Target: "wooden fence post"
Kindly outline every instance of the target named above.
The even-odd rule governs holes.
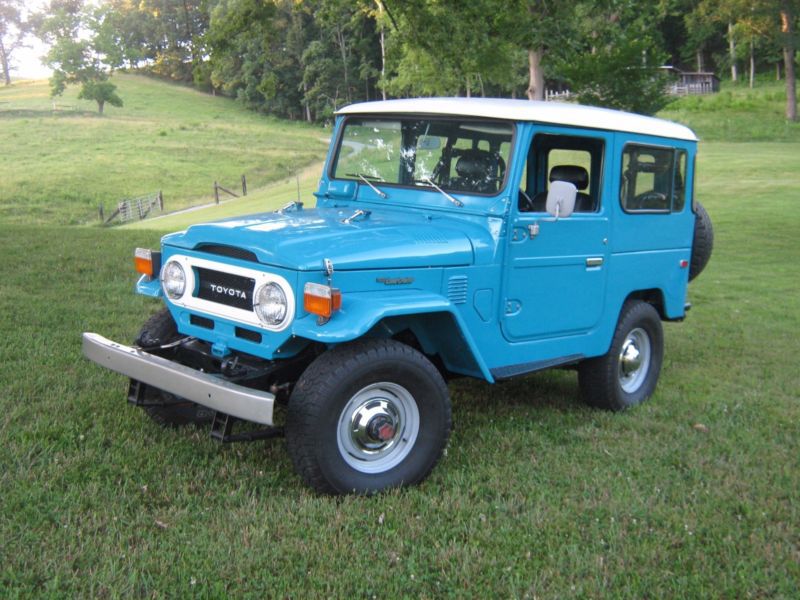
[[[219,204],[219,195],[218,182],[214,180],[214,190],[215,200],[216,204]]]
[[[164,208],[163,195],[161,189],[158,193],[158,199],[159,209],[162,213]]]
[[[104,209],[102,204],[100,205],[99,206],[99,216],[101,223],[104,223],[105,219],[104,218]]]
[[[242,174],[241,178],[242,188],[242,195],[245,196],[247,195],[247,187],[245,174]]]

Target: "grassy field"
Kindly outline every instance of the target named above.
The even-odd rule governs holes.
[[[685,96],[671,103],[659,116],[686,124],[695,130],[703,141],[749,142],[756,141],[781,142],[798,142],[800,138],[800,122],[789,122],[784,119],[786,98],[785,83],[767,79],[759,82],[758,87],[752,90],[743,82],[739,84],[724,83],[721,93],[699,96]]]
[[[125,381],[86,362],[80,354],[80,331],[93,330],[118,340],[130,339],[157,304],[132,293],[131,248],[157,243],[160,232],[0,224],[0,327],[4,333],[0,361],[0,597],[56,596],[220,597],[258,594],[270,597],[459,597],[796,598],[800,582],[800,369],[800,293],[797,225],[800,221],[800,139],[794,133],[778,143],[709,141],[700,146],[698,194],[716,223],[717,245],[708,269],[689,288],[694,307],[684,323],[666,325],[666,359],[658,389],[649,403],[622,415],[589,410],[580,404],[574,372],[545,372],[495,386],[464,380],[451,384],[455,427],[447,455],[423,486],[372,498],[334,499],[312,495],[294,474],[282,440],[220,447],[203,430],[162,431],[124,401]],[[763,126],[780,128],[779,117]]]
[[[0,222],[52,224],[97,223],[99,205],[104,204],[108,216],[119,200],[163,190],[166,211],[213,200],[213,181],[235,190],[243,173],[252,189],[283,179],[322,159],[327,145],[320,140],[330,134],[323,128],[279,121],[247,111],[232,100],[210,96],[191,89],[138,76],[119,74],[113,78],[125,103],[122,108],[106,107],[106,115],[98,117],[95,103],[77,99],[77,90],[71,88],[53,104],[46,81],[17,83],[8,88],[0,87],[0,139],[5,167],[0,182]]]

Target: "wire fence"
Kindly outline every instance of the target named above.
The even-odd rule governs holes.
[[[111,215],[106,218],[104,214],[104,210],[102,205],[99,207],[100,219],[104,225],[109,225],[112,221],[117,220],[123,223],[143,219],[152,213],[157,211],[162,213],[164,205],[162,192],[160,190],[156,192],[134,198],[120,200]]]

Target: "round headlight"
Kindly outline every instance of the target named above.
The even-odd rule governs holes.
[[[280,325],[285,319],[287,315],[287,300],[286,295],[281,287],[277,283],[270,282],[260,287],[257,291],[254,297],[253,307],[256,314],[261,321],[267,325],[273,327]]]
[[[167,296],[172,299],[177,299],[183,296],[186,288],[186,275],[182,266],[177,261],[169,261],[164,267],[162,271],[162,286]]]

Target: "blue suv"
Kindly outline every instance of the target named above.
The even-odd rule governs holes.
[[[284,433],[292,463],[306,483],[323,493],[370,493],[423,480],[441,458],[452,426],[447,379],[465,375],[493,382],[553,367],[575,367],[581,395],[590,406],[618,411],[639,404],[654,392],[663,360],[662,321],[681,321],[687,311],[687,284],[709,261],[713,239],[710,218],[693,197],[697,137],[684,126],[654,118],[568,104],[489,99],[434,98],[353,104],[340,111],[312,210],[297,201],[273,212],[196,225],[163,238],[160,250],[136,249],[137,292],[162,300],[164,307],[144,325],[133,347],[118,344],[91,332],[83,335],[83,351],[89,359],[130,378],[129,399],[163,425],[210,422],[212,435],[221,441],[250,440]],[[244,432],[234,421],[257,423],[261,428]]]

